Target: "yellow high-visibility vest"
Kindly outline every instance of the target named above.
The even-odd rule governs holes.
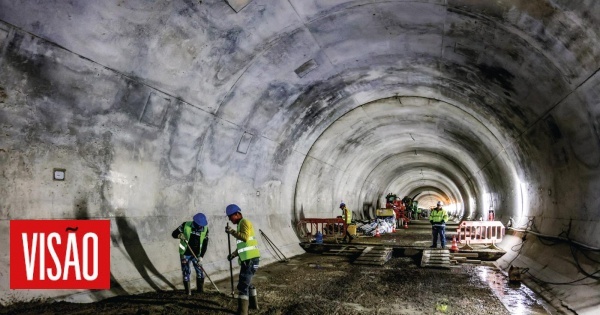
[[[237,240],[237,250],[240,261],[245,261],[254,258],[260,257],[260,253],[258,247],[258,242],[255,237],[254,230],[250,221],[244,221],[247,219],[242,219],[237,226],[237,232],[240,232],[240,228],[243,222],[250,227],[249,232],[249,237],[247,241]]]

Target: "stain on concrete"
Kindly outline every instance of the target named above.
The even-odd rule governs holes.
[[[4,103],[8,96],[5,90],[1,85],[0,87],[0,103]]]
[[[4,58],[7,65],[13,68],[23,75],[28,90],[28,94],[32,97],[40,98],[49,95],[54,91],[52,79],[51,75],[47,71],[48,63],[53,63],[44,55],[22,49],[20,47],[33,47],[38,51],[46,51],[43,46],[45,46],[43,42],[30,35],[19,32],[15,32],[13,39],[9,42]]]
[[[489,65],[483,64],[478,64],[477,66],[484,78],[489,81],[493,82],[501,86],[502,88],[511,92],[515,92],[512,82],[514,80],[515,76],[503,67]]]
[[[562,138],[562,134],[559,127],[556,122],[553,116],[552,115],[548,115],[545,120],[547,126],[553,143],[557,142]]]
[[[524,12],[534,18],[547,21],[549,19],[557,12],[556,8],[544,0],[515,0],[490,2],[474,0],[453,0],[448,3],[449,6],[463,10],[496,18],[501,19],[505,18],[508,12],[515,9],[519,12]]]
[[[83,194],[82,196],[77,196],[75,200],[74,201],[73,209],[74,215],[76,219],[81,220],[89,219],[88,198],[87,194]]]
[[[168,128],[170,134],[169,139],[168,157],[164,161],[165,165],[160,165],[167,178],[177,178],[181,180],[193,180],[194,175],[198,170],[197,166],[199,157],[198,156],[206,142],[207,128],[214,120],[215,117],[196,108],[179,103],[172,112],[173,112]]]

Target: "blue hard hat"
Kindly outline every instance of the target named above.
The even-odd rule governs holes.
[[[339,207],[341,208],[345,206],[345,203],[342,202]]]
[[[241,211],[240,207],[235,204],[231,204],[226,207],[226,214],[227,216],[231,216],[231,215]]]
[[[193,220],[197,225],[202,226],[207,226],[208,222],[206,217],[205,215],[201,213],[196,213],[198,214],[194,215]]]

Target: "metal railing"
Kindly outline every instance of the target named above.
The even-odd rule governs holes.
[[[339,236],[343,237],[347,229],[347,225],[342,218],[304,218],[299,221],[297,227],[299,232],[306,234],[301,237],[306,237],[308,242],[310,242],[312,237],[317,233],[317,231],[321,232],[324,238],[327,237],[335,237]]]
[[[457,242],[466,245],[460,249],[472,249],[471,244],[490,244],[489,248],[498,249],[495,245],[496,243],[501,242],[505,233],[505,226],[499,221],[462,221],[457,229]]]

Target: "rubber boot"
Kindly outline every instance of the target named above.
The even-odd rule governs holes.
[[[187,281],[182,282],[184,283],[184,290],[186,295],[191,295],[191,292],[190,283],[191,282]]]
[[[204,293],[204,282],[205,278],[196,278],[197,290],[198,293]]]
[[[239,315],[248,315],[249,301],[247,296],[240,296],[238,299],[238,309],[236,314]]]
[[[250,291],[249,304],[249,308],[255,310],[259,310],[258,302],[257,297],[257,292],[256,288],[251,288]]]

